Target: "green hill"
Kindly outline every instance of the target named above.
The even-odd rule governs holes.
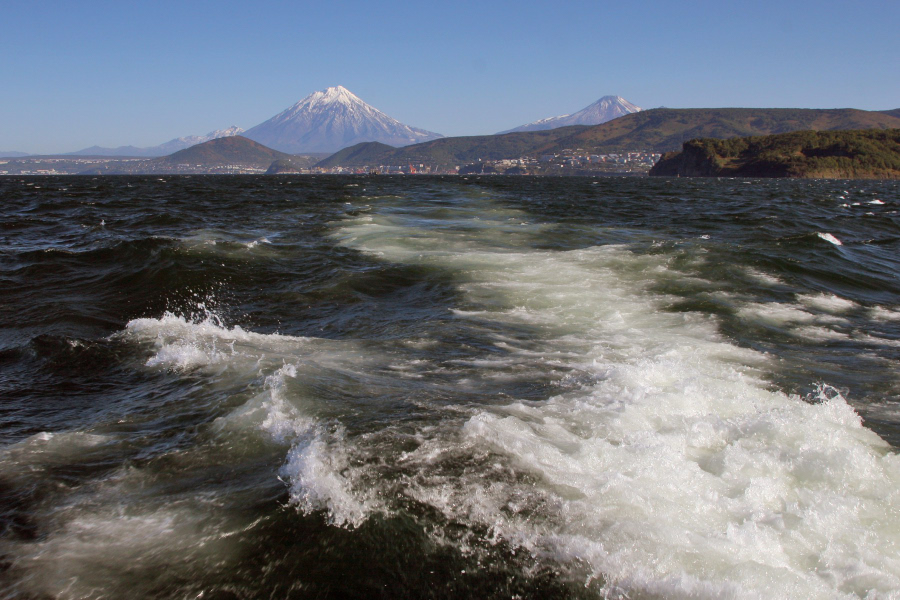
[[[191,174],[240,172],[244,170],[265,170],[274,162],[281,160],[295,160],[297,157],[277,151],[240,136],[230,136],[216,139],[184,149],[167,156],[154,159],[134,161],[113,161],[83,172],[83,174]]]
[[[292,159],[291,155],[274,150],[242,136],[229,136],[220,138],[190,147],[167,156],[147,161],[151,165],[155,167],[162,167],[184,165],[195,165],[207,168],[237,165],[253,168],[268,168],[274,161]]]
[[[382,157],[388,156],[393,151],[397,148],[380,142],[364,142],[343,149],[319,162],[316,166],[323,167],[328,167],[341,165],[358,166],[374,164],[378,164]]]
[[[268,168],[265,174],[293,174],[306,172],[328,155],[324,153],[315,153],[311,154],[293,155],[288,158],[274,161]]]
[[[414,163],[424,163],[444,165],[451,165],[474,161],[480,158],[488,160],[497,160],[522,156],[534,153],[538,147],[548,146],[552,147],[557,139],[563,137],[572,131],[586,128],[581,126],[576,126],[547,131],[531,132],[520,132],[501,135],[474,136],[442,138],[419,144],[398,148],[394,148],[380,144],[377,148],[370,143],[359,144],[343,150],[319,163],[317,166],[326,167],[338,166],[399,165]]]
[[[900,118],[890,111],[880,112],[849,109],[764,109],[725,108],[721,109],[654,109],[627,115],[600,125],[592,126],[575,126],[535,132],[521,132],[499,135],[442,138],[424,143],[395,149],[354,146],[318,163],[321,167],[343,166],[401,165],[411,163],[425,163],[445,166],[469,163],[479,160],[497,160],[556,153],[566,149],[582,149],[586,152],[599,154],[639,150],[662,152],[676,150],[686,141],[699,137],[727,138],[780,133],[803,130],[876,129],[900,128]]]
[[[650,175],[715,177],[720,176],[763,177],[847,178],[900,179],[900,129],[878,130],[871,129],[847,131],[801,131],[775,135],[727,139],[696,139],[684,143],[681,151],[666,154],[650,171]]]
[[[687,140],[703,137],[724,139],[759,135],[765,135],[805,130],[883,129],[900,127],[900,118],[888,114],[852,109],[764,109],[724,108],[720,109],[655,109],[626,116],[577,134],[567,143],[597,144],[614,150],[641,149],[646,148],[661,152],[676,150]]]

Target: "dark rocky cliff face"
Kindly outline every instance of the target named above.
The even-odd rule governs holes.
[[[660,160],[651,168],[649,175],[656,176],[715,177],[721,173],[721,164],[717,156],[706,148],[692,141],[684,143],[683,149],[679,152],[671,152],[664,154]]]
[[[715,177],[741,176],[748,177],[785,177],[792,176],[789,162],[764,158],[756,156],[752,153],[729,158],[724,157],[715,151],[715,140],[696,139],[686,142],[680,152],[666,153],[649,172],[649,176]]]
[[[772,135],[725,139],[694,139],[684,143],[680,152],[666,154],[650,171],[650,175],[702,177],[783,177],[871,179],[900,179],[900,129],[869,129],[823,131],[807,130]]]

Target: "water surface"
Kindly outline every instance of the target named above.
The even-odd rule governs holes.
[[[900,189],[896,182],[450,177],[227,177],[0,178],[0,585],[6,598],[532,597],[561,598],[889,598],[900,590],[900,372]]]

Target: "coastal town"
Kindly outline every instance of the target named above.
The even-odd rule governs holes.
[[[5,175],[61,175],[82,174],[114,163],[118,166],[137,163],[145,159],[139,158],[86,157],[78,156],[26,156],[20,157],[0,158],[0,176]]]
[[[399,165],[381,165],[314,167],[294,171],[300,173],[341,174],[406,174],[415,175],[428,174],[457,175],[480,174],[503,175],[628,175],[646,175],[661,156],[659,152],[638,151],[604,154],[591,153],[581,149],[564,149],[558,153],[499,160],[481,159],[474,162],[460,165],[438,165],[420,162],[411,162]]]
[[[163,169],[151,167],[146,158],[129,157],[33,156],[0,159],[0,175],[143,174],[277,174],[281,173],[304,174],[452,175],[544,175],[567,176],[618,175],[646,175],[650,169],[661,157],[661,153],[642,151],[598,154],[579,149],[566,149],[557,153],[498,160],[482,159],[466,164],[448,165],[411,161],[396,165],[335,166],[325,167],[316,166],[280,168],[246,164],[239,162],[231,164],[205,164],[201,162],[189,162],[169,164]]]

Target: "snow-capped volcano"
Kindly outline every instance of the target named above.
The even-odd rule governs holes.
[[[576,113],[543,119],[509,130],[499,133],[507,133],[525,131],[535,131],[553,129],[560,127],[574,125],[597,125],[631,113],[640,112],[641,108],[618,96],[604,96],[596,102]]]
[[[279,114],[245,132],[244,136],[276,150],[295,154],[305,152],[333,152],[361,142],[375,141],[395,146],[404,146],[443,137],[439,134],[407,126],[369,105],[341,85],[315,92]]]

